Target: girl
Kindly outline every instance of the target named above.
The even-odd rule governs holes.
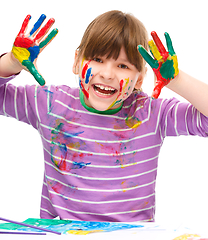
[[[178,70],[177,59],[168,34],[166,34],[168,52],[163,48],[155,32],[153,35],[155,42],[150,42],[150,47],[155,59],[151,58],[147,53],[148,47],[147,34],[145,28],[141,22],[131,15],[116,11],[110,11],[99,16],[89,25],[85,32],[80,45],[75,54],[73,72],[79,76],[80,89],[66,86],[34,86],[16,87],[8,83],[18,73],[24,68],[30,71],[40,84],[44,85],[44,79],[37,70],[35,63],[39,54],[55,35],[57,30],[52,31],[48,38],[43,39],[54,21],[50,20],[39,32],[40,26],[44,19],[43,15],[34,26],[28,37],[25,32],[30,17],[26,18],[15,42],[12,51],[3,56],[0,61],[0,113],[32,125],[39,132],[43,144],[45,167],[40,214],[41,218],[55,218],[94,221],[154,221],[155,209],[155,188],[158,158],[161,147],[166,136],[192,135],[207,136],[208,128],[208,109],[204,103],[208,101],[207,96],[208,86]],[[142,55],[152,68],[157,76],[156,86],[153,92],[153,97],[149,97],[140,89],[146,72],[145,64]],[[191,104],[181,103],[175,99],[166,100],[158,98],[161,88],[165,85],[187,99]]]

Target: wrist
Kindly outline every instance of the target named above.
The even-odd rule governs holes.
[[[10,51],[9,53],[2,55],[0,59],[0,76],[3,77],[8,77],[12,75],[18,74],[23,68],[23,67],[19,62]]]
[[[171,90],[173,90],[177,85],[180,80],[178,79],[180,79],[181,71],[180,69],[179,72],[176,77],[173,78],[175,79],[173,79],[165,86]]]

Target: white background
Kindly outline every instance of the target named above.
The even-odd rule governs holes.
[[[34,1],[26,0],[8,0],[0,3],[0,53],[9,52],[16,36],[26,15],[31,13],[31,28],[42,13],[56,19],[55,27],[59,28],[59,33],[52,43],[46,48],[39,58],[38,63],[39,70],[49,84],[64,84],[77,87],[77,81],[71,70],[75,51],[79,44],[84,31],[89,23],[98,15],[106,11],[116,9],[133,14],[143,22],[149,32],[156,31],[164,43],[164,32],[166,31],[170,34],[179,62],[180,69],[201,80],[208,83],[207,70],[207,56],[208,52],[207,43],[208,35],[207,31],[208,27],[207,1],[201,0],[194,1],[188,0],[150,0],[106,1],[90,0],[86,1],[48,0],[38,0]],[[163,223],[175,223],[184,222],[188,224],[197,224],[207,222],[208,210],[208,163],[208,139],[197,137],[183,137],[167,138],[162,148],[160,156],[156,192],[156,221]],[[39,217],[40,200],[43,175],[43,155],[40,138],[37,132],[29,125],[1,116],[0,121],[0,216],[21,221],[31,217]],[[34,84],[35,82],[32,76],[26,72],[22,72],[12,83],[16,85]],[[142,89],[150,95],[153,88],[153,74],[149,68],[147,75]],[[176,97],[183,101],[186,101],[167,89],[163,89],[161,97],[165,98]]]

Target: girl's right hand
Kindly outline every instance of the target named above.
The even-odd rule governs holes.
[[[48,32],[54,23],[55,21],[53,18],[49,19],[45,26],[40,29],[41,26],[46,17],[43,13],[38,20],[34,25],[32,29],[29,33],[30,34],[26,34],[27,27],[30,19],[31,19],[31,15],[27,15],[23,23],[19,33],[16,38],[12,49],[12,52],[14,56],[22,65],[25,68],[33,75],[36,80],[41,86],[45,85],[45,81],[44,79],[38,71],[37,68],[36,64],[37,58],[39,55],[47,45],[51,42],[53,38],[57,35],[58,31],[57,29],[53,29],[47,37],[45,37]]]

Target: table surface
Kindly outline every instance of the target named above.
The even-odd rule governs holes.
[[[28,235],[6,234],[0,234],[0,240],[15,240],[37,240],[35,239],[42,240],[57,240],[63,240],[67,239],[74,240],[98,240],[96,239],[103,240],[113,240],[121,238],[124,239],[124,238],[134,240],[142,239],[143,240],[171,240],[178,236],[182,235],[186,233],[194,234],[198,234],[204,237],[208,237],[208,229],[199,230],[182,226],[167,227],[153,223],[145,223],[145,228],[137,228],[126,230],[119,230],[111,232],[106,232],[92,233],[85,235],[80,235],[70,234],[56,235],[50,233],[46,235]]]

